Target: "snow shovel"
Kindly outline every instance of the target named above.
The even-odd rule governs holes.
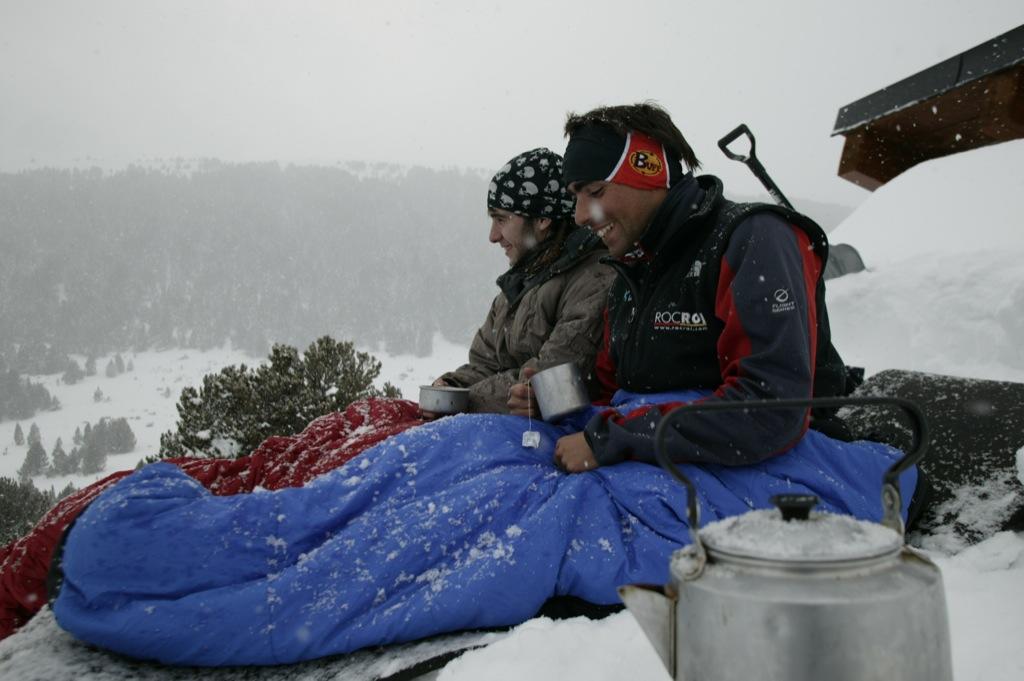
[[[771,178],[756,156],[754,136],[745,124],[740,125],[718,141],[718,146],[728,158],[745,163],[777,203],[792,210],[793,206]],[[833,244],[825,270],[824,279],[829,280],[848,273],[858,272],[865,269],[865,265],[856,249],[849,244]],[[728,146],[742,135],[749,139],[750,149],[746,155],[730,151]]]
[[[755,149],[755,138],[745,123],[740,125],[718,141],[718,146],[728,158],[744,163],[759,180],[776,202],[793,210],[793,206],[770,177],[765,169],[756,156]],[[727,146],[743,135],[744,135],[749,139],[750,145],[749,151],[746,155],[732,152]]]

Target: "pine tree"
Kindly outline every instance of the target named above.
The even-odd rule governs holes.
[[[82,462],[82,454],[79,448],[74,447],[68,456],[67,467],[67,474],[70,475],[78,472],[81,470]]]
[[[27,441],[30,446],[33,444],[41,444],[41,437],[39,429],[36,423],[34,422],[30,425],[30,430],[27,439]]]
[[[105,373],[106,377],[110,378],[117,377],[118,373],[117,367],[112,359],[108,361],[105,369]]]
[[[85,376],[85,374],[77,362],[77,361],[70,359],[67,368],[62,376],[63,382],[68,385],[72,385],[81,381]]]
[[[72,472],[68,470],[69,466],[69,458],[62,446],[61,438],[58,438],[54,447],[50,455],[50,466],[47,474],[55,476],[66,475]]]
[[[128,453],[134,450],[136,443],[136,438],[129,425],[127,419],[123,418],[118,418],[110,421],[108,425],[107,440],[109,453],[116,454]]]
[[[81,452],[81,472],[87,475],[101,472],[106,468],[107,458],[107,453],[100,444],[87,441],[83,446]]]
[[[20,377],[12,370],[8,369],[3,359],[2,352],[0,350],[0,421],[10,418],[18,418],[11,403],[17,391],[20,390]]]
[[[73,436],[73,444],[77,446],[77,445],[81,445],[83,441],[82,437],[82,433],[80,427],[76,427],[75,432]]]
[[[134,367],[133,360],[129,359],[126,366],[126,371],[130,372],[134,371]]]
[[[55,501],[58,501],[65,498],[78,491],[78,489],[72,482],[68,482],[66,486],[57,494]]]
[[[101,418],[91,429],[89,435],[85,438],[84,447],[92,447],[99,451],[103,451],[105,454],[110,452],[110,418]]]
[[[199,390],[189,387],[182,391],[177,407],[179,415],[178,429],[162,434],[160,458],[200,453],[206,456],[236,456],[249,452],[270,435],[287,435],[299,432],[316,417],[342,409],[355,400],[377,396],[398,397],[398,391],[388,383],[380,390],[371,384],[379,374],[381,363],[368,354],[356,352],[352,343],[335,341],[329,337],[323,337],[311,344],[302,357],[292,346],[276,345],[272,348],[268,364],[250,370],[244,365],[226,367],[219,373],[205,376]],[[212,445],[214,441],[234,443],[231,451],[220,451]]]
[[[7,404],[5,410],[9,415],[17,419],[30,418],[36,412],[36,408],[32,401],[32,396],[29,391],[27,382],[23,384],[19,379],[13,385],[7,396]]]
[[[55,502],[52,496],[35,488],[30,481],[19,482],[7,477],[0,477],[0,547],[27,533]]]
[[[25,444],[25,438],[20,423],[17,423],[14,433],[14,441],[17,446],[21,446]]]
[[[18,472],[19,479],[24,480],[28,480],[33,477],[44,474],[49,466],[48,457],[40,442],[36,441],[30,445],[24,461]]]
[[[118,374],[125,373],[125,363],[120,353],[116,353],[114,358],[115,366]]]
[[[85,372],[87,376],[92,376],[96,375],[97,371],[96,366],[96,360],[94,356],[90,354],[86,359],[85,368]]]

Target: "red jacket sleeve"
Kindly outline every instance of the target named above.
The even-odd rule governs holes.
[[[602,343],[595,360],[595,371],[598,393],[594,403],[600,405],[610,405],[611,398],[618,389],[616,377],[616,368],[614,360],[611,354],[610,343],[610,324],[607,306],[603,312],[603,336]]]

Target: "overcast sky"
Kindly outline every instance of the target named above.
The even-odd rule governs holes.
[[[667,107],[706,165],[738,193],[755,193],[759,187],[742,166],[723,158],[715,141],[742,121],[757,134],[759,156],[786,194],[855,206],[869,194],[836,176],[843,139],[829,137],[839,107],[1023,23],[1022,0],[853,0],[695,1],[412,1],[72,0],[0,0],[0,171],[46,166],[97,165],[113,169],[146,159],[211,157],[231,161],[268,160],[327,163],[356,160],[495,169],[520,151],[541,145],[564,151],[561,127],[567,111],[652,98]]]

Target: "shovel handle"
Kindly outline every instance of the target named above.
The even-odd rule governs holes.
[[[698,545],[699,509],[697,503],[695,486],[670,459],[665,444],[668,429],[683,416],[699,412],[724,411],[744,411],[754,409],[808,408],[833,408],[862,405],[885,405],[900,407],[910,416],[914,427],[914,437],[910,451],[889,468],[883,477],[882,488],[883,524],[903,535],[904,527],[900,511],[902,503],[898,480],[900,474],[921,460],[927,452],[930,440],[927,421],[918,404],[903,398],[876,396],[861,397],[839,397],[738,401],[704,402],[683,405],[668,412],[661,420],[655,432],[655,456],[659,464],[687,488],[687,506],[691,536]]]
[[[748,127],[744,124],[741,124],[718,141],[718,146],[728,158],[745,163],[751,158],[756,158],[755,153],[755,139]],[[729,150],[728,145],[741,136],[744,135],[750,140],[750,149],[749,156],[735,153]]]
[[[718,146],[728,158],[744,163],[758,179],[776,202],[792,210],[792,205],[768,174],[756,155],[756,140],[750,130],[745,124],[741,124],[718,141]],[[741,136],[746,136],[750,143],[749,153],[745,155],[730,151],[728,146]]]

